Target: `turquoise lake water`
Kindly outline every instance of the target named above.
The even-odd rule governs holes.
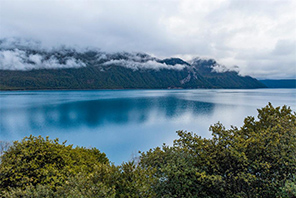
[[[270,102],[275,106],[287,105],[296,112],[296,89],[263,89],[241,90],[199,90],[107,90],[85,91],[26,91],[0,92],[0,140],[10,141],[19,140],[26,136],[35,135],[49,136],[51,139],[58,138],[62,141],[67,140],[67,144],[89,147],[95,147],[106,153],[108,158],[116,164],[129,160],[136,156],[139,150],[144,151],[157,146],[161,146],[164,142],[170,146],[177,137],[176,130],[182,130],[192,131],[204,137],[210,137],[209,126],[220,121],[228,128],[232,125],[240,127],[245,117],[250,115],[257,116],[257,109],[265,106]]]

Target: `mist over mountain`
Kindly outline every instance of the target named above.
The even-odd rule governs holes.
[[[179,58],[172,58],[160,59],[144,53],[130,53],[126,52],[110,53],[104,52],[98,49],[79,49],[62,46],[62,47],[47,49],[42,47],[38,42],[16,40],[12,41],[3,39],[0,42],[0,87],[2,90],[13,89],[97,89],[158,88],[162,89],[173,88],[254,88],[265,87],[262,83],[248,76],[243,77],[239,75],[237,66],[231,69],[219,64],[214,59],[206,59],[196,58],[187,62]]]

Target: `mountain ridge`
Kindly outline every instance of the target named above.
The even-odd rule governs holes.
[[[204,59],[196,58],[189,62],[174,57],[162,59],[156,58],[144,53],[127,53],[129,52],[108,53],[97,50],[90,50],[78,51],[71,48],[63,48],[51,50],[12,47],[10,48],[6,46],[1,48],[1,41],[0,43],[0,90],[25,90],[58,89],[166,89],[179,88],[186,89],[209,88],[262,88],[266,86],[254,78],[247,76],[244,77],[239,75],[238,71],[228,69],[224,66],[219,64],[213,59]]]
[[[260,80],[260,82],[261,82],[267,86],[269,88],[296,88],[296,79],[263,79],[265,80]]]

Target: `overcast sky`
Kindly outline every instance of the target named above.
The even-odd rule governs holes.
[[[0,38],[17,37],[41,41],[43,45],[50,47],[64,44],[64,45],[84,47],[95,47],[108,52],[126,51],[131,52],[144,52],[161,58],[166,57],[178,57],[188,60],[195,57],[201,57],[214,58],[220,63],[230,67],[234,65],[239,65],[241,74],[248,75],[262,79],[269,78],[296,78],[296,0],[290,0],[162,0],[108,0],[104,1],[94,0],[0,0]]]

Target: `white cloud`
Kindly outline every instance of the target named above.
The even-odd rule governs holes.
[[[21,70],[44,69],[70,68],[86,67],[86,64],[79,60],[77,60],[72,57],[67,58],[65,62],[66,63],[60,63],[58,59],[56,57],[52,56],[48,59],[38,54],[27,54],[25,51],[16,49],[14,50],[1,50],[0,53],[0,69],[3,70]]]
[[[23,42],[20,41],[16,44],[22,44],[23,49],[4,49],[0,43],[0,70],[19,70],[48,69],[71,68],[75,68],[84,67],[88,64],[82,60],[74,58],[71,53],[77,54],[87,52],[86,49],[78,51],[70,48],[70,49],[63,47],[53,49],[41,50],[37,52],[42,54],[36,54],[36,51],[33,49],[26,50]],[[167,69],[182,70],[188,65],[183,65],[177,64],[172,66],[165,63],[161,63],[157,61],[157,59],[146,54],[134,53],[128,53],[124,52],[120,53],[107,53],[99,51],[96,51],[97,54],[95,59],[90,61],[96,65],[104,66],[115,65],[125,67],[133,70],[146,69],[155,69],[153,70]],[[101,67],[102,71],[104,70],[104,67]],[[10,46],[14,46],[13,42]]]
[[[225,67],[224,65],[216,64],[212,66],[213,72],[221,73],[229,71],[234,71],[239,72],[239,68],[236,66],[234,66],[230,68]]]
[[[156,70],[165,69],[170,69],[181,70],[185,68],[186,66],[187,65],[183,65],[177,64],[173,66],[172,65],[168,65],[164,63],[160,63],[153,60],[149,60],[146,62],[138,62],[131,60],[125,60],[121,59],[119,60],[111,60],[104,63],[103,65],[114,65],[112,64],[123,66],[130,69],[134,70],[145,69],[152,69]]]
[[[35,65],[41,65],[43,57],[40,55],[36,54],[32,55],[33,54],[29,55],[28,60],[33,62]]]
[[[112,0],[108,1],[86,0],[77,0],[73,1],[67,0],[40,0],[1,0],[0,13],[0,23],[1,29],[0,38],[15,36],[42,41],[44,45],[49,46],[65,44],[65,45],[87,47],[85,46],[97,47],[109,52],[126,51],[141,51],[160,57],[179,55],[179,57],[189,57],[204,56],[213,58],[227,66],[239,65],[242,73],[252,75],[259,78],[272,77],[283,77],[290,78],[296,76],[296,71],[292,69],[296,64],[295,56],[285,54],[295,48],[296,22],[296,0],[250,0],[246,1],[234,0],[169,0],[165,1],[135,0]],[[282,63],[281,67],[275,68],[277,63]]]

